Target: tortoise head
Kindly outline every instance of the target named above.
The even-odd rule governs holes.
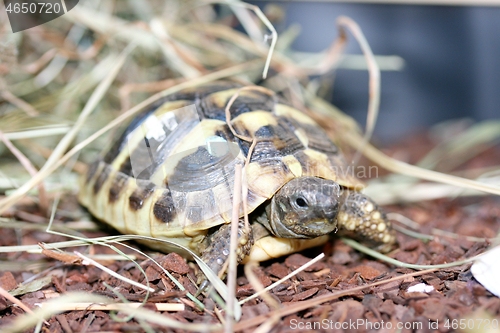
[[[291,180],[287,183],[275,194],[267,208],[268,222],[268,228],[275,236],[283,238],[313,238],[330,233],[337,229],[337,216],[339,211],[340,187],[336,182],[316,177],[300,177]]]

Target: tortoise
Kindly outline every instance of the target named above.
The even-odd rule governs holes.
[[[394,231],[384,213],[372,199],[361,193],[362,183],[352,175],[341,152],[316,122],[304,113],[290,106],[280,97],[268,89],[242,90],[240,85],[230,81],[219,81],[187,89],[164,98],[135,117],[107,151],[92,164],[81,180],[80,202],[97,218],[106,222],[122,233],[130,233],[168,240],[190,248],[202,258],[215,273],[220,272],[229,254],[229,238],[236,164],[245,162],[252,142],[241,139],[241,135],[257,139],[246,170],[248,189],[248,207],[251,229],[243,227],[243,206],[240,205],[238,238],[238,263],[245,259],[262,261],[326,243],[330,233],[337,232],[387,252],[395,241]],[[229,109],[231,126],[228,125],[225,110],[229,100],[239,92]],[[148,242],[156,249],[165,250],[167,246],[159,242]]]

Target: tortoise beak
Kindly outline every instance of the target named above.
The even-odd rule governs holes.
[[[303,225],[300,231],[301,234],[306,235],[312,237],[316,237],[328,234],[332,232],[336,229],[337,225],[336,220],[320,219],[314,219]]]

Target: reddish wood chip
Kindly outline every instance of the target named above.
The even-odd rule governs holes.
[[[283,295],[279,295],[277,296],[281,303],[283,304],[287,304],[292,302],[293,296]]]
[[[362,266],[358,266],[353,269],[356,272],[360,273],[363,278],[367,280],[371,280],[381,275],[383,273],[378,270],[372,267],[364,265],[360,265]]]
[[[438,254],[436,257],[432,258],[431,263],[433,265],[435,265],[447,263],[447,259],[448,259],[446,255],[442,254]]]
[[[301,301],[306,299],[312,296],[317,293],[319,289],[317,288],[312,288],[293,296],[292,301],[293,302]]]
[[[475,300],[473,295],[471,291],[467,288],[461,287],[462,288],[458,288],[458,289],[454,296],[460,303],[466,306],[470,306],[470,305],[474,304]]]
[[[12,273],[7,271],[7,272],[4,273],[0,279],[0,287],[8,291],[13,289],[17,287],[17,283]]]
[[[237,297],[248,296],[249,296],[255,293],[253,287],[249,284],[246,285],[237,287],[236,294]]]
[[[422,277],[422,278],[428,285],[432,285],[433,286],[435,290],[441,290],[444,286],[444,282],[440,279],[434,274],[430,274]]]
[[[347,321],[347,315],[352,318],[352,317],[357,318],[362,318],[363,314],[366,312],[366,308],[359,302],[352,300],[348,299],[343,301],[332,304],[332,314],[327,318],[336,322],[343,322]]]
[[[426,249],[432,254],[438,254],[443,252],[444,250],[444,246],[440,243],[434,240],[430,240],[426,245]]]
[[[171,253],[166,256],[163,259],[161,264],[167,270],[175,272],[179,274],[187,274],[189,271],[189,267],[186,262],[186,260],[176,253]]]
[[[155,265],[151,265],[153,266],[148,266],[145,270],[146,278],[147,276],[148,281],[154,281],[160,279],[161,275],[157,266]]]
[[[0,311],[1,311],[5,310],[8,306],[7,301],[5,298],[1,297],[0,298]]]
[[[73,332],[73,331],[70,326],[66,318],[63,314],[59,315],[56,315],[55,317],[60,324],[62,328],[65,333]]]
[[[242,307],[242,320],[246,319],[250,319],[269,312],[269,308],[266,304],[262,302],[255,305],[247,306]]]
[[[444,327],[444,321],[475,316],[470,313],[477,310],[486,311],[494,317],[500,316],[500,300],[475,281],[470,271],[471,263],[389,282],[373,287],[366,287],[369,282],[385,280],[405,274],[414,273],[415,269],[401,268],[366,256],[337,239],[322,248],[326,255],[324,259],[272,289],[269,294],[281,304],[282,308],[298,306],[301,301],[307,304],[323,295],[344,292],[341,298],[305,309],[294,311],[268,328],[271,332],[300,332],[298,324],[322,323],[323,319],[348,327],[345,331],[373,332],[362,327],[351,329],[350,323],[361,321],[393,323],[393,331],[397,323],[421,323],[427,333],[430,321],[435,323],[439,320],[439,332],[452,332]],[[500,229],[500,197],[486,196],[430,200],[393,205],[384,208],[386,212],[400,213],[419,224],[417,231],[430,234],[432,228],[479,237],[494,237]],[[198,297],[208,311],[199,311],[193,301],[183,296],[186,292],[195,293],[196,289],[190,279],[192,272],[184,259],[175,253],[167,254],[158,253],[155,257],[162,267],[171,272],[188,291],[180,292],[174,283],[163,274],[163,270],[146,258],[138,255],[137,261],[146,272],[152,287],[164,292],[148,295],[151,303],[170,301],[168,297],[179,297],[186,306],[184,311],[176,313],[163,312],[162,316],[185,323],[221,324],[213,300],[202,295]],[[41,291],[27,293],[19,298],[31,308],[53,296],[72,290],[95,292],[108,297],[116,298],[102,283],[108,284],[130,301],[142,301],[147,294],[144,290],[114,277],[93,266],[62,265],[55,260],[45,260],[43,269],[53,268],[53,285]],[[426,243],[399,232],[397,236],[398,246],[388,255],[404,262],[422,264],[452,262],[459,258],[469,258],[484,251],[491,244],[487,242],[472,243],[461,237],[457,239],[441,236]],[[107,311],[71,311],[52,316],[44,331],[62,333],[71,332],[144,331],[138,321],[114,322]],[[267,286],[310,261],[320,249],[313,249],[262,263],[254,272],[263,285]],[[242,320],[235,325],[246,324],[239,332],[254,332],[274,311],[259,297],[242,304]],[[16,245],[20,235],[22,244],[47,243],[61,241],[60,236],[29,230],[17,236],[14,230],[4,229],[0,233],[0,245]],[[398,152],[407,154],[407,161],[413,163],[418,161],[432,149],[431,140],[421,140],[424,136],[420,135],[411,138]],[[496,165],[500,159],[500,149],[496,148],[482,155],[482,159],[473,158],[476,162],[458,168],[468,179],[480,176],[467,168],[471,166],[478,168]],[[145,275],[131,262],[111,261],[105,266],[132,280],[145,284]],[[0,272],[0,285],[6,289],[16,288],[17,281],[26,280],[40,272],[37,266],[13,273]],[[0,297],[0,328],[26,313]],[[12,216],[39,217],[45,221],[37,207],[30,198],[9,211]],[[1,260],[29,263],[44,258],[39,253],[2,253]],[[255,292],[240,268],[236,293],[241,299]],[[73,212],[78,205],[75,195],[61,196],[60,209]],[[429,293],[406,293],[408,287],[422,282],[433,286],[436,290]],[[46,249],[45,254],[72,264],[73,256]],[[112,248],[92,246],[91,254],[113,254]],[[162,332],[170,329],[149,322],[152,331]],[[84,231],[90,237],[105,236],[105,231]],[[125,253],[132,254],[130,249],[120,247]],[[358,285],[364,289],[355,291],[350,290]],[[486,159],[492,163],[485,164]]]
[[[279,263],[274,263],[269,267],[265,270],[265,271],[270,274],[281,279],[283,278],[290,273],[289,269],[288,269],[281,264]]]
[[[315,317],[313,316],[318,317],[325,313],[325,312],[329,312],[330,308],[329,306],[321,306],[314,308],[310,311],[304,314],[304,318]]]
[[[473,223],[466,225],[462,226],[457,230],[460,234],[470,236],[485,238],[492,238],[496,236],[495,232],[491,228],[484,225],[480,225],[479,223]]]
[[[300,254],[292,254],[292,255],[287,258],[286,259],[284,264],[292,270],[293,270],[297,269],[312,260]],[[322,262],[317,262],[312,265],[306,268],[304,271],[308,272],[312,272],[321,270],[321,269],[325,268],[325,264]]]
[[[67,277],[65,282],[68,284],[83,283],[85,283],[89,282],[88,274],[84,273],[85,274],[76,273],[73,274]]]
[[[85,283],[75,283],[77,284],[69,285],[66,288],[67,291],[91,291],[92,289],[92,288],[89,284]]]
[[[429,296],[428,294],[421,292],[413,292],[409,293],[405,291],[402,291],[401,294],[404,298],[409,299],[417,299],[428,298]]]
[[[273,282],[270,277],[266,274],[265,273],[262,267],[259,267],[254,270],[255,275],[257,276],[264,287],[266,287],[272,284]]]
[[[389,300],[385,300],[381,306],[379,306],[378,310],[382,313],[392,314],[394,312],[396,304],[395,306],[395,304],[392,300],[388,299]]]
[[[417,301],[417,305],[414,307],[418,310],[423,309],[421,314],[425,317],[430,320],[436,321],[437,320],[441,321],[444,319],[445,311],[446,307],[444,306],[442,301],[436,298],[431,298],[423,300]]]
[[[327,288],[325,287],[333,282],[332,278],[327,280],[322,280],[302,281],[300,284],[300,286],[304,289],[308,289],[315,288],[322,289]]]
[[[387,282],[381,285],[374,288],[374,291],[378,294],[379,298],[383,293],[386,293],[394,295],[398,295],[400,287],[402,281],[400,280],[396,281]],[[383,280],[388,280],[394,276],[392,275]]]
[[[352,262],[353,260],[348,250],[340,249],[335,249],[331,259],[332,262],[337,265],[343,265]]]
[[[421,240],[417,239],[416,239],[400,244],[400,249],[403,251],[411,251],[415,250],[420,246],[423,244]]]
[[[395,254],[394,258],[400,261],[408,263],[415,264],[417,261],[419,256],[417,252],[408,252],[400,251]]]

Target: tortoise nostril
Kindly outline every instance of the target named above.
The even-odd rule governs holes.
[[[307,203],[303,198],[299,197],[296,200],[296,204],[300,207],[304,208],[308,207],[308,204]]]

